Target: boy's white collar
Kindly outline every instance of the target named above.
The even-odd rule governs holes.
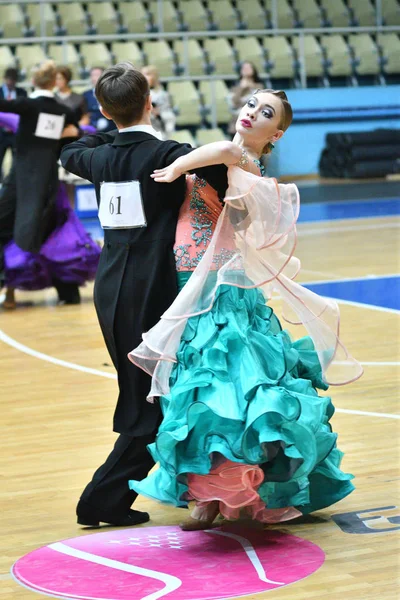
[[[149,134],[155,137],[160,140],[162,139],[160,132],[157,132],[151,125],[145,124],[140,124],[142,125],[137,125],[119,129],[119,133],[136,132],[144,132]]]

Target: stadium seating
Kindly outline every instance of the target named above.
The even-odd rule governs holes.
[[[46,59],[46,55],[42,47],[38,44],[26,44],[24,45],[18,45],[16,49],[16,56],[19,68],[26,77],[28,77],[31,69],[39,63]]]
[[[342,35],[338,34],[333,34],[331,35],[325,35],[321,36],[321,44],[325,52],[327,58],[329,62],[328,67],[328,73],[331,78],[342,77],[350,77],[353,73],[351,52]]]
[[[248,29],[263,29],[269,27],[270,23],[267,18],[267,14],[263,6],[260,4],[259,0],[237,0],[236,5],[239,12],[242,25]]]
[[[159,70],[161,78],[180,77],[180,81],[172,81],[168,84],[177,112],[178,127],[187,127],[190,134],[202,124],[215,125],[215,113],[219,124],[226,126],[231,117],[227,102],[229,87],[237,82],[241,62],[252,61],[267,86],[299,87],[302,83],[302,55],[303,51],[307,86],[318,85],[338,85],[400,82],[400,39],[397,31],[347,32],[340,34],[329,31],[333,27],[376,27],[376,0],[277,0],[275,11],[271,0],[163,0],[161,14],[158,0],[77,0],[40,3],[33,0],[14,4],[8,1],[0,6],[0,38],[26,38],[19,43],[0,44],[0,70],[15,65],[20,66],[22,78],[28,78],[31,67],[47,57],[70,67],[75,79],[87,77],[91,66],[107,66],[112,63],[128,60],[140,68],[146,64],[154,64]],[[400,26],[400,0],[381,0],[383,25]],[[276,17],[279,29],[324,28],[324,33],[300,35],[270,32]],[[49,36],[57,35],[60,43],[30,43],[29,37],[42,35]],[[169,33],[190,32],[191,38],[176,37],[157,38],[159,30]],[[115,36],[102,41],[94,38],[92,43],[80,37],[94,34]],[[214,130],[204,129],[199,134],[199,143],[212,137]],[[136,40],[120,38],[119,33],[140,34]],[[216,84],[201,80],[207,75],[216,76]],[[78,36],[73,42],[63,42],[63,35]],[[258,34],[248,33],[250,29],[259,30]],[[82,83],[81,88],[87,88],[89,84]]]
[[[238,28],[238,14],[229,0],[209,0],[208,7],[213,28],[221,30],[233,30]]]
[[[188,75],[194,76],[199,75],[203,75],[207,72],[205,59],[203,50],[198,41],[194,39],[189,39],[187,43]],[[179,40],[174,42],[174,50],[177,56],[177,61],[180,67],[181,73],[185,73],[186,52],[185,47],[186,45],[184,41]]]
[[[177,12],[173,4],[170,0],[163,0],[162,5],[162,29],[159,25],[159,13],[158,4],[157,0],[153,0],[153,1],[149,3],[149,10],[151,17],[152,23],[155,29],[159,31],[170,32],[175,32],[182,29],[181,21]]]
[[[15,58],[11,51],[10,47],[3,45],[5,46],[0,46],[0,70],[3,71],[7,68],[10,67],[14,67],[15,65]]]
[[[381,7],[382,5],[382,16],[384,25],[393,26],[400,26],[400,8],[398,0],[382,0]]]
[[[181,0],[180,6],[183,17],[183,22],[186,29],[190,31],[204,31],[208,29],[210,25],[208,14],[204,6],[200,0]]]
[[[348,27],[350,24],[350,16],[349,11],[343,0],[321,0],[321,4],[324,13],[326,25],[334,27]]]
[[[110,2],[91,2],[87,4],[87,8],[90,21],[91,31],[98,34],[114,34],[119,32],[120,26],[117,14],[112,3]]]
[[[293,10],[289,4],[288,0],[279,0],[276,4],[277,11],[277,15],[278,27],[282,29],[289,28],[293,28],[295,25],[295,16]],[[272,11],[271,13],[271,19],[272,17]]]
[[[176,122],[178,126],[189,126],[200,125],[202,118],[200,112],[199,95],[197,89],[191,81],[169,82],[168,89],[174,105],[177,111],[177,120]]]
[[[376,23],[376,13],[375,9],[369,0],[351,0],[350,11],[352,15],[353,25],[358,26],[374,26]]]
[[[180,129],[182,130],[175,131],[172,136],[173,140],[174,140],[180,143],[187,143],[191,145],[192,147],[196,147],[197,143],[193,135],[189,129]]]
[[[149,14],[140,1],[130,2],[126,1],[119,3],[119,13],[123,24],[123,28],[126,32],[139,34],[148,32],[151,29],[150,24],[150,18]]]
[[[234,39],[234,47],[237,53],[237,58],[239,62],[249,61],[253,63],[260,72],[266,72],[264,50],[257,38],[245,36]]]
[[[357,75],[378,75],[380,70],[380,59],[377,46],[369,34],[363,33],[349,36],[349,44],[352,49],[356,63],[356,71]]]
[[[221,124],[226,124],[230,122],[231,116],[228,106],[227,101],[229,94],[229,90],[226,84],[223,80],[217,80],[212,82],[208,81],[201,81],[199,85],[199,89],[202,96],[204,107],[205,107],[206,117],[208,121],[212,122],[213,111],[215,111],[217,122]]]
[[[295,75],[295,71],[293,50],[287,38],[283,36],[266,36],[264,40],[264,48],[266,49],[269,66],[268,72],[272,79],[293,79]]]
[[[325,72],[324,67],[324,60],[323,51],[315,36],[313,35],[306,35],[303,37],[304,41],[304,49],[305,69],[307,78],[313,77],[316,78],[323,78]],[[297,52],[298,58],[300,55],[301,40],[299,36],[294,36],[292,42],[293,46]]]
[[[29,4],[25,5],[25,10],[28,20],[28,30],[30,35],[39,36],[43,35],[49,36],[53,36],[57,31],[56,15],[52,8],[52,5],[47,3],[37,3],[33,4]]]
[[[204,42],[204,47],[207,53],[209,62],[212,67],[212,73],[218,75],[232,75],[236,73],[235,68],[235,62],[233,50],[226,38],[219,38],[217,39],[206,39]]]
[[[396,33],[382,33],[377,35],[377,42],[381,50],[383,66],[383,75],[388,76],[397,75],[397,79],[400,80],[399,73],[400,40]]]
[[[143,55],[137,43],[133,41],[129,41],[125,42],[113,42],[111,51],[115,62],[120,62],[129,61],[138,68],[141,68],[144,64]]]
[[[176,67],[172,50],[167,42],[163,40],[157,40],[159,41],[143,42],[143,51],[145,55],[146,63],[156,66],[163,77],[168,77],[176,74]]]
[[[197,129],[196,134],[197,141],[200,146],[203,145],[214,142],[221,141],[225,139],[225,135],[221,128],[214,128],[210,129]]]
[[[84,66],[88,73],[93,66],[100,66],[105,67],[109,66],[112,62],[110,53],[105,43],[101,42],[88,42],[80,44],[80,53],[82,57]]]
[[[320,8],[315,0],[293,0],[293,6],[295,10],[297,21],[297,25],[308,28],[318,28],[323,25],[322,20],[322,16]]]
[[[88,25],[87,16],[82,5],[78,2],[69,2],[67,3],[59,3],[57,6],[57,12],[59,24],[61,31],[67,35],[85,35],[88,31]]]
[[[18,38],[25,34],[25,24],[24,15],[19,4],[0,4],[0,31],[3,38]]]
[[[71,43],[66,43],[62,44],[49,44],[47,51],[47,56],[55,61],[58,65],[66,65],[70,68],[75,79],[81,77],[81,62],[79,54],[75,46]]]

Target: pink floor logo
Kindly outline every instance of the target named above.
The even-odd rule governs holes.
[[[229,598],[273,590],[301,580],[316,571],[324,563],[324,554],[318,546],[306,540],[276,531],[245,529],[239,526],[231,525],[200,532],[183,532],[176,526],[152,527],[109,531],[58,542],[34,551],[17,561],[13,568],[13,574],[18,582],[33,590],[59,598],[79,600],[176,600],[207,600]]]

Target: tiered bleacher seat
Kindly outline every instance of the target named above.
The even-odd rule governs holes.
[[[264,48],[266,49],[269,66],[268,72],[272,79],[294,79],[295,74],[293,50],[286,37],[282,36],[266,36],[264,39]]]
[[[159,12],[158,4],[157,0],[153,0],[152,2],[149,2],[149,11],[152,18],[152,23],[155,28],[159,31],[170,32],[174,32],[178,31],[182,29],[179,14],[170,0],[163,0],[162,5],[162,28],[160,28],[159,17]]]
[[[102,42],[88,42],[80,44],[80,51],[86,71],[88,71],[94,66],[100,66],[105,67],[110,66],[112,62],[110,53],[107,48],[106,44]]]
[[[356,71],[357,75],[378,75],[380,71],[380,58],[377,46],[370,35],[365,33],[360,34],[353,34],[349,36],[349,43],[353,50],[356,61]]]
[[[70,43],[64,43],[62,44],[50,44],[47,49],[47,56],[55,61],[59,65],[64,65],[68,66],[71,70],[73,74],[73,78],[79,78],[81,74],[81,62],[79,54],[74,44]]]
[[[238,28],[238,14],[229,0],[209,0],[208,5],[213,28],[221,30],[234,30]]]
[[[376,24],[376,11],[374,7],[369,0],[351,0],[350,7],[350,13],[351,11],[353,25],[358,26],[366,26],[364,27],[373,26]]]
[[[0,71],[4,71],[6,68],[15,66],[15,58],[11,51],[11,50],[8,46],[2,45],[0,47]]]
[[[175,75],[176,71],[176,65],[175,65],[173,53],[168,43],[164,40],[157,40],[159,41],[144,42],[143,46],[143,50],[146,60],[146,64],[150,64],[156,66],[162,76],[166,77]]]
[[[204,31],[209,28],[210,24],[207,12],[204,7],[204,6],[200,0],[181,0],[180,7],[183,17],[183,21],[186,28],[191,31]]]
[[[265,9],[260,3],[259,0],[237,0],[237,8],[240,14],[241,22],[249,29],[263,29],[270,26]]]
[[[278,26],[280,29],[291,28],[295,27],[295,17],[292,9],[287,0],[278,0],[276,4],[277,8],[277,16]],[[271,16],[272,19],[272,13]]]
[[[324,13],[326,24],[333,27],[348,27],[350,24],[350,16],[349,11],[343,0],[321,0],[321,4]]]
[[[209,62],[212,66],[212,70],[213,74],[232,75],[236,73],[235,66],[235,61],[232,48],[226,38],[220,38],[218,39],[208,39],[204,40],[204,47],[207,53]]]
[[[150,27],[149,15],[147,11],[139,0],[134,1],[136,2],[119,2],[119,12],[125,30],[130,33],[145,33],[149,31]]]
[[[189,129],[182,129],[177,131],[176,131],[171,134],[172,139],[180,143],[185,143],[189,144],[193,147],[197,147],[197,143],[193,136],[193,135]]]
[[[253,63],[260,72],[265,72],[265,65],[264,50],[257,38],[253,37],[239,37],[234,40],[234,48],[236,49],[237,53],[238,60],[241,62],[248,61]]]
[[[329,77],[335,78],[338,77],[342,78],[351,76],[353,71],[352,66],[352,59],[350,50],[342,35],[338,34],[334,34],[332,35],[325,35],[321,36],[321,44],[326,53],[326,57],[329,62],[328,71]]]
[[[399,70],[400,42],[399,36],[395,33],[383,33],[377,35],[377,41],[381,50],[383,61],[383,67],[382,69],[384,76],[391,78],[397,75],[396,80],[400,80]]]
[[[214,142],[223,141],[226,137],[222,129],[217,127],[212,129],[198,129],[196,132],[196,137],[198,142],[200,146],[203,145]]]
[[[227,101],[229,94],[229,90],[226,84],[223,80],[217,80],[212,82],[202,80],[199,85],[199,89],[202,96],[203,102],[207,112],[207,120],[212,121],[213,110],[215,112],[218,123],[223,124],[229,123],[231,119],[231,115],[229,110]]]
[[[28,77],[32,68],[40,63],[46,59],[46,55],[42,47],[38,44],[23,44],[16,46],[16,55],[21,73]]]
[[[398,0],[382,0],[381,7],[382,5],[382,17],[384,25],[393,26],[400,26],[400,5]]]
[[[68,2],[66,3],[59,3],[57,6],[57,11],[60,29],[67,35],[85,35],[88,31],[87,16],[82,5],[78,2]]]
[[[322,17],[320,8],[315,0],[293,0],[293,5],[296,12],[297,20],[297,24],[302,27],[309,28],[318,28],[322,26]]]
[[[112,45],[112,52],[114,59],[115,63],[127,61],[132,63],[136,68],[141,68],[144,64],[143,56],[141,51],[137,43],[133,41],[127,41],[125,42],[114,42]]]
[[[29,34],[36,36],[52,36],[56,34],[57,30],[56,16],[54,12],[51,4],[43,2],[39,3],[25,5],[25,9],[28,20]]]
[[[314,78],[323,78],[324,74],[324,58],[322,49],[315,36],[313,35],[304,35],[304,47],[305,69],[307,78],[313,77]],[[292,40],[292,44],[296,51],[299,59],[301,55],[300,48],[301,50],[301,43],[300,36],[294,36]]]
[[[203,51],[198,41],[194,39],[187,39],[187,48],[188,68],[189,66],[188,74],[192,76],[199,75],[204,75],[206,72],[206,63]],[[177,55],[177,61],[182,71],[184,73],[186,56],[185,41],[179,40],[174,42],[174,50]]]
[[[177,126],[195,126],[200,124],[202,119],[200,112],[199,95],[197,89],[191,81],[175,81],[168,84],[168,91],[172,99],[173,105],[177,112]]]
[[[114,34],[119,32],[120,26],[117,14],[112,3],[110,2],[89,2],[87,6],[92,32],[99,34]]]
[[[19,4],[0,4],[0,33],[3,38],[17,38],[23,36],[25,29],[25,22],[24,15]]]

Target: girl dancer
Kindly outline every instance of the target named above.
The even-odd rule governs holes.
[[[143,343],[130,353],[130,359],[153,375],[149,401],[159,395],[164,417],[155,442],[148,449],[161,467],[142,482],[131,481],[130,485],[135,491],[178,506],[185,506],[193,499],[196,503],[192,516],[182,525],[183,529],[204,529],[209,527],[220,512],[226,519],[238,519],[241,509],[262,522],[278,522],[309,513],[337,502],[353,490],[352,476],[340,471],[341,454],[336,445],[336,436],[328,422],[335,411],[330,398],[318,396],[317,389],[327,390],[329,383],[347,383],[361,376],[362,368],[348,353],[338,338],[339,313],[336,303],[318,296],[293,281],[301,265],[294,255],[299,201],[297,187],[261,177],[259,159],[283,134],[292,121],[292,110],[284,92],[258,89],[239,113],[235,143],[222,142],[202,147],[153,175],[157,182],[170,182],[189,170],[223,162],[228,166],[228,190],[222,205],[212,188],[196,176],[188,176],[187,198],[181,210],[176,239],[178,279],[182,291],[157,325],[143,336]],[[274,289],[279,292],[285,307],[284,318],[290,322],[305,325],[309,335],[293,341],[267,303]]]

